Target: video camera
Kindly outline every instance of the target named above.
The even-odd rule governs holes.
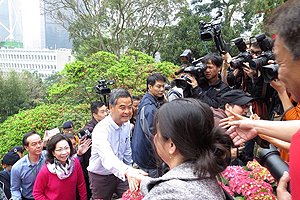
[[[207,68],[207,66],[203,63],[202,62],[202,58],[201,58],[194,60],[192,58],[192,54],[191,50],[187,49],[180,55],[180,57],[183,62],[192,64],[191,66],[187,65],[186,65],[179,70],[180,71],[175,72],[176,75],[179,75],[181,73],[188,73],[195,77],[198,81],[201,81],[204,77],[203,73]],[[190,81],[186,74],[178,78],[175,79],[175,83],[176,87],[181,88],[184,90],[189,87],[189,83],[188,85],[187,81],[191,82]]]
[[[236,58],[231,60],[230,65],[232,68],[237,69],[235,68],[242,69],[244,61],[245,62],[249,62],[253,58],[246,49],[247,49],[247,47],[245,43],[241,37],[234,39],[230,41],[231,46],[235,45],[238,49],[240,52],[240,53]]]
[[[251,43],[257,42],[259,45],[261,50],[263,51],[261,55],[260,55],[255,59],[250,60],[249,63],[251,69],[253,70],[260,69],[262,66],[267,65],[269,60],[275,60],[275,55],[273,54],[271,44],[269,40],[267,39],[265,34],[257,34],[259,35],[252,36],[250,39]]]
[[[201,40],[206,41],[211,41],[213,38],[216,46],[216,47],[221,54],[226,54],[224,53],[228,52],[229,46],[229,44],[224,42],[222,35],[221,36],[222,20],[219,18],[222,16],[222,12],[218,11],[216,16],[209,22],[207,23],[201,20],[199,23],[201,32]]]
[[[102,79],[98,79],[98,83],[95,87],[95,90],[97,94],[103,95],[107,95],[110,93],[110,89],[111,88],[107,87],[107,85],[111,85],[115,83],[114,80],[111,80],[106,82],[106,81]]]
[[[111,85],[115,83],[114,80],[110,80],[106,82],[104,79],[98,79],[98,83],[95,87],[95,92],[98,94],[102,95],[104,99],[104,104],[108,107],[106,100],[106,96],[109,95],[111,90],[110,89],[107,85]]]

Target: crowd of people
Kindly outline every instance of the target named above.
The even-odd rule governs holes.
[[[267,38],[277,59],[268,61],[279,64],[278,78],[269,83],[265,83],[261,68],[252,69],[247,62],[242,63],[241,67],[231,68],[229,63],[236,58],[226,53],[221,56],[215,53],[208,54],[201,60],[206,67],[197,73],[181,70],[178,80],[172,81],[172,88],[168,93],[164,90],[167,80],[161,73],[153,73],[147,77],[147,91],[142,98],[132,96],[127,90],[119,88],[113,90],[109,95],[108,107],[101,102],[97,101],[91,104],[91,120],[76,134],[73,129],[74,125],[70,120],[63,124],[61,135],[58,130],[46,131],[43,138],[39,133],[32,131],[25,134],[22,141],[23,147],[19,146],[13,148],[3,157],[2,162],[4,170],[0,172],[1,195],[2,199],[22,200],[71,199],[102,199],[106,200],[120,198],[126,190],[141,191],[145,199],[230,199],[227,193],[218,183],[218,175],[229,165],[244,165],[255,157],[255,145],[266,149],[271,144],[281,151],[282,160],[289,161],[290,173],[284,172],[277,189],[278,200],[300,198],[300,190],[298,182],[300,176],[297,155],[300,133],[299,109],[300,95],[299,89],[300,83],[300,37],[298,33],[300,29],[300,2],[296,0],[289,0],[274,11],[267,22],[268,26],[278,35],[272,39]],[[250,42],[246,52],[254,59],[265,53],[258,42]],[[283,121],[270,121],[280,115]],[[287,187],[289,180],[291,189],[289,193]],[[28,152],[24,157],[24,149]]]

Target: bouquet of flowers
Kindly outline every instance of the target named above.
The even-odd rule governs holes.
[[[132,191],[128,189],[128,190],[124,192],[122,196],[122,200],[142,200],[144,196],[142,194],[140,191]]]
[[[273,193],[273,186],[277,186],[275,180],[270,173],[266,168],[261,166],[256,160],[252,161],[249,161],[245,167],[239,166],[228,166],[222,173],[223,176],[219,182],[222,187],[232,196],[236,199],[259,199],[272,200],[277,198]]]

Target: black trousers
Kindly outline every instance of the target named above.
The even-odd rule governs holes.
[[[120,198],[125,191],[129,188],[127,180],[123,181],[114,175],[113,174],[109,175],[99,175],[94,173],[88,172],[89,176],[90,187],[91,189],[93,198],[96,199],[111,200],[113,193],[115,193],[119,196],[117,197]]]

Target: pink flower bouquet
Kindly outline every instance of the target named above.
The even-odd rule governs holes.
[[[122,200],[142,200],[144,196],[142,194],[140,191],[132,191],[128,189],[128,190],[124,192],[122,196]]]
[[[235,166],[228,166],[222,173],[223,176],[221,180],[220,184],[231,196],[236,197],[240,199],[265,199],[272,200],[277,198],[273,193],[273,189],[271,184],[276,184],[274,179],[270,173],[266,168],[261,166],[256,160],[247,162],[247,167]]]

